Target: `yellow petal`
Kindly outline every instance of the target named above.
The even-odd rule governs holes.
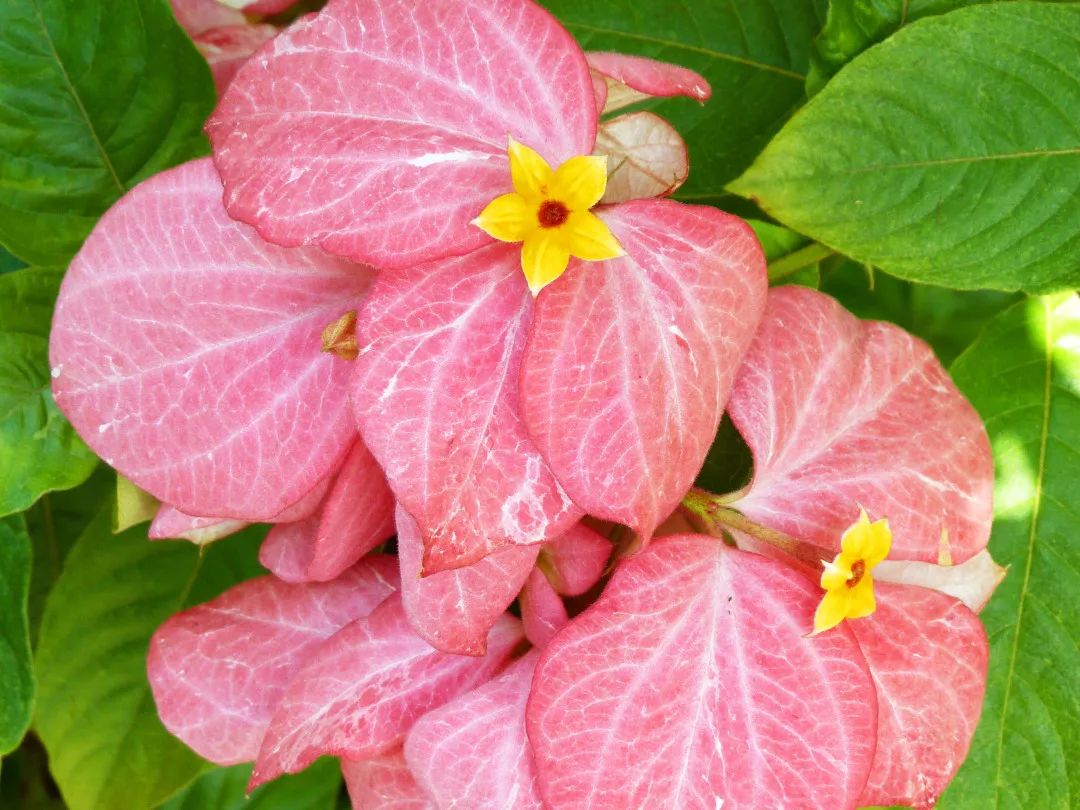
[[[852,619],[865,617],[873,613],[876,607],[873,585],[873,578],[869,575],[865,575],[858,584],[848,590],[850,598],[847,610],[847,617]]]
[[[508,150],[512,182],[516,192],[525,197],[529,202],[548,196],[553,173],[547,162],[535,151],[511,138]]]
[[[891,549],[892,534],[887,519],[880,519],[870,524],[869,539],[865,553],[865,561],[868,570],[874,567],[887,557]]]
[[[570,255],[562,234],[556,229],[537,229],[525,239],[522,251],[522,267],[531,292],[534,297],[546,286],[558,278],[566,270]]]
[[[870,523],[865,510],[860,509],[859,519],[843,533],[842,540],[842,552],[853,560],[865,558],[866,550],[870,537]]]
[[[563,163],[555,172],[551,179],[550,190],[551,197],[564,203],[572,211],[586,211],[598,203],[605,193],[607,177],[607,158],[603,156],[577,156]]]
[[[825,562],[825,569],[822,574],[820,583],[822,588],[826,590],[833,590],[841,587],[845,587],[852,574],[850,566],[844,564],[843,555],[839,555],[833,563]]]
[[[836,626],[848,615],[848,607],[851,596],[851,589],[845,588],[828,591],[824,596],[815,613],[813,634],[817,634]]]
[[[621,246],[608,227],[600,218],[587,211],[577,211],[570,214],[562,228],[565,232],[570,254],[583,260],[596,261],[616,258],[625,254]]]
[[[482,213],[472,222],[497,240],[507,242],[521,242],[538,226],[536,217],[535,206],[530,205],[520,194],[510,193],[499,196],[486,206]]]

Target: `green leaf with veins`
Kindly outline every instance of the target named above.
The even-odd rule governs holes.
[[[1080,489],[1080,299],[1072,295],[1020,302],[991,321],[982,335],[952,366],[952,375],[986,422],[994,452],[996,472],[995,519],[990,548],[997,562],[1009,566],[1009,573],[982,614],[992,646],[985,704],[968,759],[938,805],[941,809],[964,808],[1068,809],[1080,800],[1080,678],[1080,549],[1076,537],[1080,511],[1076,496]]]
[[[45,492],[73,487],[85,480],[97,465],[97,459],[76,434],[56,405],[51,395],[48,359],[48,334],[61,272],[39,268],[25,268],[0,275],[0,515],[25,510]]]
[[[966,289],[983,288],[1045,292],[1080,285],[1080,117],[1080,9],[1078,5],[1015,2],[975,6],[913,23],[852,61],[774,138],[747,172],[728,188],[754,200],[781,223],[855,259],[904,278]]]
[[[675,196],[690,202],[715,202],[727,195],[723,185],[741,172],[805,98],[804,86],[812,40],[818,33],[824,20],[825,0],[741,0],[722,4],[711,0],[658,0],[646,3],[635,0],[611,0],[601,3],[572,0],[542,0],[586,50],[609,50],[649,57],[686,66],[702,74],[712,86],[712,99],[701,106],[687,99],[655,100],[641,104],[672,123],[688,144],[692,169],[688,181]]]
[[[35,662],[40,681],[35,727],[48,751],[51,771],[70,810],[140,810],[162,802],[210,766],[161,726],[146,677],[146,656],[151,635],[164,620],[182,608],[210,599],[233,584],[262,572],[255,559],[261,531],[249,531],[202,550],[185,541],[147,541],[145,526],[112,535],[112,504],[108,501],[69,553],[62,573],[47,601]]]
[[[176,22],[166,0],[6,0],[0,4],[0,127],[0,241],[14,254],[30,264],[66,264],[102,213],[122,194],[143,178],[208,151],[201,129],[215,102],[215,91],[206,63]]]

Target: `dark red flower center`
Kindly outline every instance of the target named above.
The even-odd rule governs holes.
[[[558,227],[566,222],[569,216],[570,212],[566,205],[561,202],[554,200],[545,200],[540,206],[537,213],[538,220],[541,227],[548,228]]]
[[[851,577],[846,584],[848,588],[853,588],[860,582],[864,575],[866,567],[865,562],[861,559],[854,561],[851,567]]]

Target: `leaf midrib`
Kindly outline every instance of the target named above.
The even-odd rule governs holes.
[[[995,807],[1000,807],[1004,786],[1001,779],[1003,764],[1006,723],[1018,653],[1026,600],[1028,595],[1038,523],[1040,518],[1049,434],[1050,405],[1053,373],[1052,353],[1053,341],[1053,317],[1047,299],[1043,298],[1038,300],[1044,311],[1043,345],[1044,349],[1044,380],[1042,418],[1039,443],[1039,456],[1035,476],[1034,492],[1027,544],[1027,553],[1017,606],[1017,613],[998,725],[998,734],[995,770]]]
[[[70,75],[57,50],[48,28],[38,0],[31,0],[44,40],[47,44],[69,93],[76,105],[95,148],[99,154],[102,164],[107,170],[112,180],[121,194],[127,190],[119,176],[97,132],[85,106],[71,79]]]
[[[647,35],[634,33],[574,22],[564,22],[565,27],[572,31],[576,29],[589,33],[614,36],[705,55],[715,59],[726,61],[779,75],[803,83],[807,77],[797,72],[766,63],[703,47]]]

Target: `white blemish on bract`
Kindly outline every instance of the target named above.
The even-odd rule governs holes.
[[[410,159],[406,161],[408,165],[421,168],[442,163],[462,163],[477,160],[486,160],[493,156],[484,153],[459,150],[455,150],[451,152],[435,153],[427,153]]]
[[[698,369],[693,351],[687,338],[675,324],[670,324],[668,327],[668,331],[678,339],[682,341],[685,346],[689,358],[693,367],[695,375],[698,373]]]
[[[294,166],[289,169],[289,173],[285,180],[286,185],[293,183],[305,175],[308,169]]]
[[[51,369],[50,374],[52,379],[57,379],[61,376],[63,364],[59,364]]]

